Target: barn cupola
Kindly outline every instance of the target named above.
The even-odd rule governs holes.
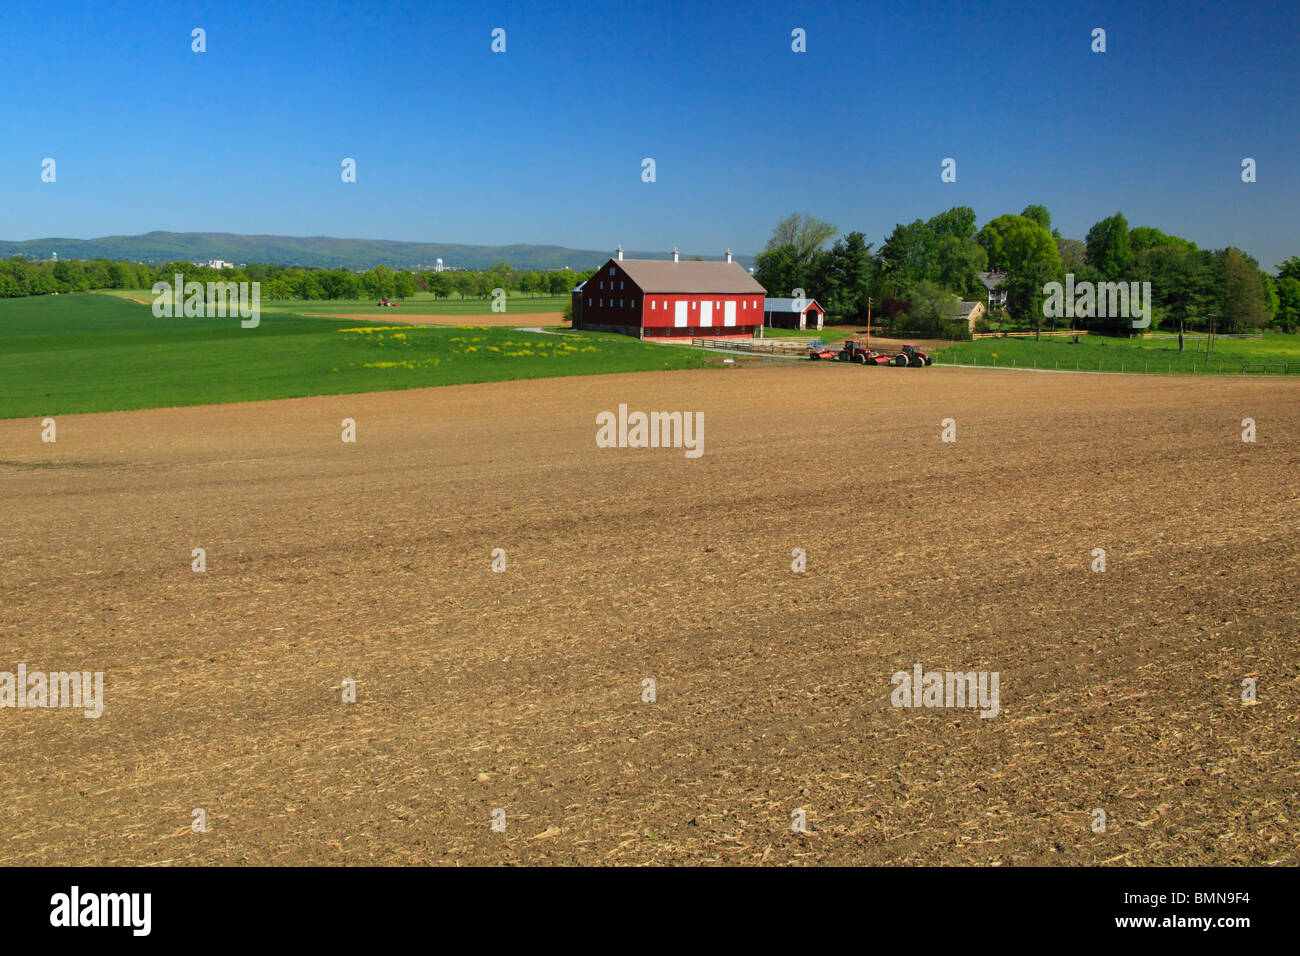
[[[729,265],[733,260],[732,251],[728,248],[726,251],[726,261]]]
[[[616,252],[618,261],[623,261],[623,248],[620,243],[617,247]]]
[[[674,245],[673,252],[673,262],[675,263],[679,262],[679,254],[678,250]]]

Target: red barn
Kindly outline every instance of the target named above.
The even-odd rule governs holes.
[[[573,328],[629,334],[644,339],[669,339],[683,337],[751,337],[763,326],[765,289],[728,254],[727,261],[681,261],[676,251],[673,260],[643,260],[623,259],[621,249],[617,258],[611,258],[592,277],[573,291]]]

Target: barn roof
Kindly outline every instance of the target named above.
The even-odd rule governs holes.
[[[795,304],[797,300],[790,298],[769,298],[765,299],[764,312],[797,312],[804,311],[814,305],[824,313],[824,307],[814,299],[804,299],[804,309],[797,308]]]
[[[989,271],[975,274],[988,291],[992,291],[1003,285],[1007,277],[1007,273],[1003,271]]]
[[[643,293],[657,294],[670,293],[751,293],[764,294],[765,290],[740,264],[717,261],[685,261],[625,259],[619,262],[612,259],[608,262],[617,265],[639,286]]]

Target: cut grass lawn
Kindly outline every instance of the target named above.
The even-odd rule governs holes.
[[[242,329],[238,318],[155,318],[150,307],[131,302],[128,297],[89,293],[0,300],[0,418],[9,418],[341,394],[530,378],[706,367],[717,359],[693,350],[650,345],[625,336],[578,331],[563,335],[519,332],[511,328],[407,326],[376,324],[274,311],[263,314],[258,328]]]
[[[1179,353],[1176,339],[1116,338],[1090,335],[1081,337],[1077,344],[1069,338],[998,338],[956,343],[935,353],[936,364],[964,364],[1070,370],[1163,374],[1241,374],[1243,365],[1270,365],[1269,374],[1282,374],[1285,365],[1291,375],[1300,375],[1300,336],[1270,332],[1260,339],[1216,338],[1207,360],[1204,340],[1187,342],[1186,349]],[[1248,369],[1252,374],[1264,374],[1260,368]]]

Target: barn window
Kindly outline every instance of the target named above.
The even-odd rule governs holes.
[[[592,304],[592,298],[589,297],[587,301],[589,308]]]
[[[619,303],[619,307],[622,308],[624,307],[624,300],[620,298]]]
[[[620,291],[623,291],[624,287],[624,282],[625,281],[621,280],[620,281],[619,287]]]
[[[631,308],[635,309],[636,307],[636,300],[632,298],[631,303]]]
[[[615,267],[610,267],[609,273],[611,277],[615,275]]]
[[[656,302],[652,300],[652,310],[655,310],[657,306]]]

